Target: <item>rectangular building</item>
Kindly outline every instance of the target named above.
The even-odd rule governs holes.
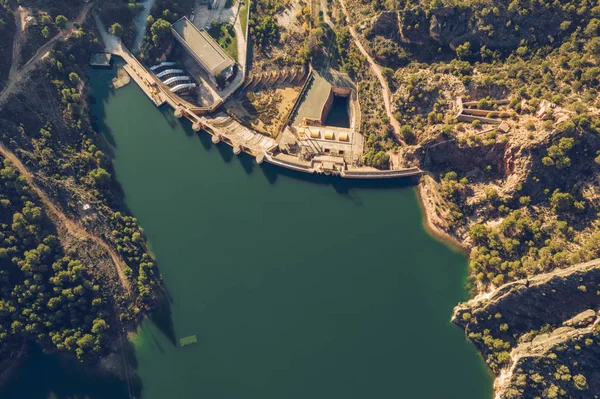
[[[193,58],[209,73],[214,77],[221,75],[227,79],[232,75],[235,62],[220,46],[210,35],[206,30],[197,28],[186,16],[172,24],[171,28],[174,36],[184,47]]]

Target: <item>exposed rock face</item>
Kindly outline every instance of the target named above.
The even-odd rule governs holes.
[[[589,309],[595,309],[599,307],[599,298],[597,292],[597,288],[600,283],[600,260],[578,265],[551,273],[539,275],[528,280],[520,280],[503,285],[497,289],[488,297],[477,297],[470,301],[464,306],[458,306],[455,310],[455,319],[468,310],[474,317],[485,314],[502,314],[502,321],[488,323],[498,327],[503,322],[509,323],[510,331],[509,335],[521,335],[532,330],[536,330],[547,324],[554,326],[562,326],[563,322],[577,320],[576,316]],[[469,329],[468,322],[462,326]],[[461,324],[460,320],[455,321]]]
[[[391,11],[384,11],[374,18],[371,29],[371,34],[383,36],[389,38],[399,38],[399,26],[398,13]]]
[[[587,309],[589,310],[584,311],[573,318],[564,322],[563,325],[565,326],[577,328],[587,327],[595,321],[597,316],[595,311],[591,309]]]
[[[592,398],[600,393],[600,321],[597,313],[600,306],[600,259],[565,269],[506,284],[487,294],[483,294],[455,308],[452,321],[465,329],[471,339],[480,350],[498,377],[495,384],[496,398],[519,398],[552,397],[552,392],[564,392],[562,397],[579,398]]]
[[[500,172],[504,177],[512,172],[508,163],[511,158],[507,152],[510,150],[507,144],[503,143],[499,143],[489,146],[461,146],[458,142],[442,137],[438,137],[436,142],[426,144],[427,150],[420,154],[416,154],[420,159],[420,163],[421,167],[434,172],[439,172],[450,169],[462,175],[476,173],[477,169],[481,171],[488,165],[492,165],[495,171]],[[522,154],[524,159],[526,154]]]
[[[403,42],[413,44],[443,46],[449,46],[453,49],[467,41],[471,42],[476,50],[483,45],[493,49],[512,48],[518,47],[523,39],[528,39],[533,35],[538,42],[542,43],[551,42],[554,36],[559,34],[560,17],[556,13],[545,7],[535,7],[532,13],[525,15],[511,13],[506,10],[496,10],[496,12],[489,12],[483,18],[481,11],[475,8],[482,7],[476,3],[469,7],[443,7],[433,10],[425,11],[421,6],[401,11],[399,15],[399,23],[400,37]],[[529,26],[533,29],[522,29]]]

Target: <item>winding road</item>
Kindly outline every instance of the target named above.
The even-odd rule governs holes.
[[[20,89],[24,79],[31,71],[35,69],[41,60],[43,60],[58,40],[69,38],[76,29],[73,22],[69,22],[63,30],[62,30],[37,50],[35,54],[18,70],[18,66],[20,59],[20,51],[22,38],[25,26],[21,23],[21,11],[17,10],[15,15],[17,27],[13,45],[13,53],[10,72],[5,89],[0,94],[0,106],[1,108],[9,97]],[[74,21],[81,25],[92,7],[94,3],[89,3],[84,6]]]
[[[71,235],[80,239],[89,239],[97,244],[106,251],[112,260],[116,267],[119,279],[123,287],[127,293],[131,293],[131,287],[124,273],[125,263],[109,245],[103,240],[94,234],[90,233],[80,225],[69,218],[60,210],[56,206],[50,199],[45,192],[36,185],[33,174],[29,171],[17,156],[0,142],[0,153],[12,163],[39,197],[46,209],[53,217],[53,219],[58,226],[62,225]]]
[[[99,245],[110,257],[115,266],[121,284],[127,293],[131,293],[131,286],[124,273],[125,263],[113,249],[101,238],[89,232],[83,227],[69,218],[54,204],[43,190],[35,183],[33,174],[29,171],[17,156],[0,142],[0,153],[14,165],[30,186],[36,193],[58,227],[63,226],[71,235],[80,239],[88,239]],[[17,28],[13,44],[13,53],[10,72],[6,87],[0,94],[0,108],[9,97],[20,89],[24,80],[27,76],[49,52],[57,41],[71,36],[76,29],[73,22],[68,23],[65,28],[37,50],[33,57],[28,60],[19,70],[20,54],[21,46],[24,39],[25,19],[25,11],[19,7],[15,13]],[[89,3],[84,6],[75,20],[77,24],[82,24],[93,5]]]
[[[359,37],[355,30],[351,24],[351,19],[346,7],[344,0],[339,0],[342,8],[342,11],[346,19],[348,28],[350,33],[353,38],[355,43],[359,50],[366,58],[372,70],[378,79],[382,88],[382,91],[386,113],[389,119],[395,135],[399,142],[405,145],[405,143],[400,132],[400,123],[395,119],[391,110],[391,93],[387,83],[381,72],[381,68],[373,59],[365,49],[360,41]]]

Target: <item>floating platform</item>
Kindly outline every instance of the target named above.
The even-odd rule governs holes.
[[[185,337],[180,339],[180,346],[182,347],[193,344],[197,343],[197,339],[196,335],[192,335],[192,336]]]

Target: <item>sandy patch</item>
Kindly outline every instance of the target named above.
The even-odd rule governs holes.
[[[130,83],[131,79],[129,75],[123,68],[119,68],[117,72],[117,77],[113,78],[112,81],[112,86],[116,89],[120,88]]]

